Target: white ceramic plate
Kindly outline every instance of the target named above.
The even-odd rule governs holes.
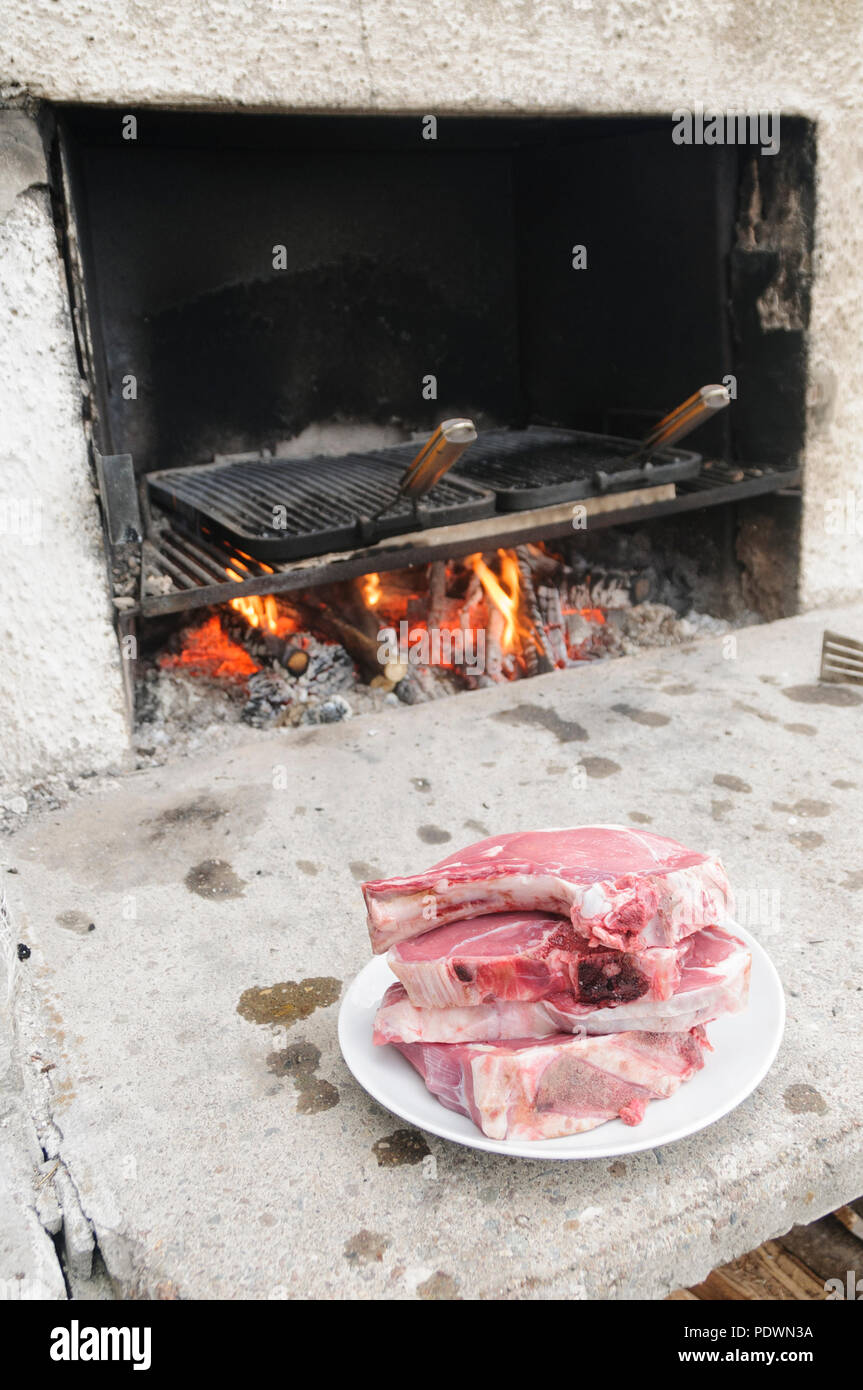
[[[372,1044],[373,1018],[382,995],[395,978],[383,956],[373,958],[355,978],[344,997],[339,1016],[339,1041],[346,1063],[359,1084],[380,1103],[413,1126],[468,1147],[520,1157],[551,1159],[609,1158],[671,1143],[707,1127],[737,1107],[761,1082],[775,1059],[783,1034],[785,1018],[784,994],[775,968],[763,948],[743,927],[735,926],[735,933],[749,945],[753,955],[749,1006],[744,1013],[723,1018],[707,1027],[714,1052],[706,1054],[705,1067],[669,1098],[650,1102],[644,1120],[633,1128],[616,1119],[581,1134],[549,1140],[527,1141],[494,1140],[485,1136],[469,1118],[448,1110],[428,1091],[418,1073],[394,1047]]]

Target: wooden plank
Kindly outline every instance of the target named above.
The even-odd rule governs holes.
[[[863,1220],[851,1206],[843,1206],[836,1210],[833,1214],[843,1227],[859,1240],[863,1241]]]
[[[777,1243],[801,1262],[822,1282],[837,1277],[844,1281],[848,1269],[858,1269],[860,1264],[861,1248],[859,1241],[840,1221],[836,1215],[828,1215],[804,1226],[797,1226],[777,1239]]]
[[[758,1300],[781,1301],[821,1301],[827,1296],[823,1283],[804,1264],[775,1241],[770,1241],[729,1264],[718,1267],[701,1283],[688,1290],[698,1299],[716,1301],[739,1301]]]

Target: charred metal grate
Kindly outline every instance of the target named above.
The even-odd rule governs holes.
[[[300,559],[425,527],[455,524],[488,516],[495,509],[492,492],[450,473],[415,505],[408,498],[395,499],[403,472],[416,456],[417,445],[410,444],[376,452],[301,459],[276,458],[217,463],[153,474],[148,480],[151,497],[165,508],[179,513],[192,523],[210,525],[236,545],[265,560]]]

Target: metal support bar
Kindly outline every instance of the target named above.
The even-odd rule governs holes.
[[[123,454],[103,456],[97,452],[95,458],[97,476],[109,543],[114,548],[126,544],[143,542],[143,532],[137,486],[131,454]]]

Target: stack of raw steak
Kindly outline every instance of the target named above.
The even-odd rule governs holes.
[[[743,943],[727,930],[728,881],[720,861],[653,834],[612,825],[510,834],[486,839],[415,875],[364,884],[373,951],[384,953],[398,981],[387,990],[376,1015],[374,1041],[396,1046],[445,1106],[470,1116],[488,1137],[499,1139],[547,1139],[577,1133],[618,1117],[630,1126],[640,1122],[649,1101],[668,1096],[704,1065],[705,1023],[745,1007],[752,958]]]

